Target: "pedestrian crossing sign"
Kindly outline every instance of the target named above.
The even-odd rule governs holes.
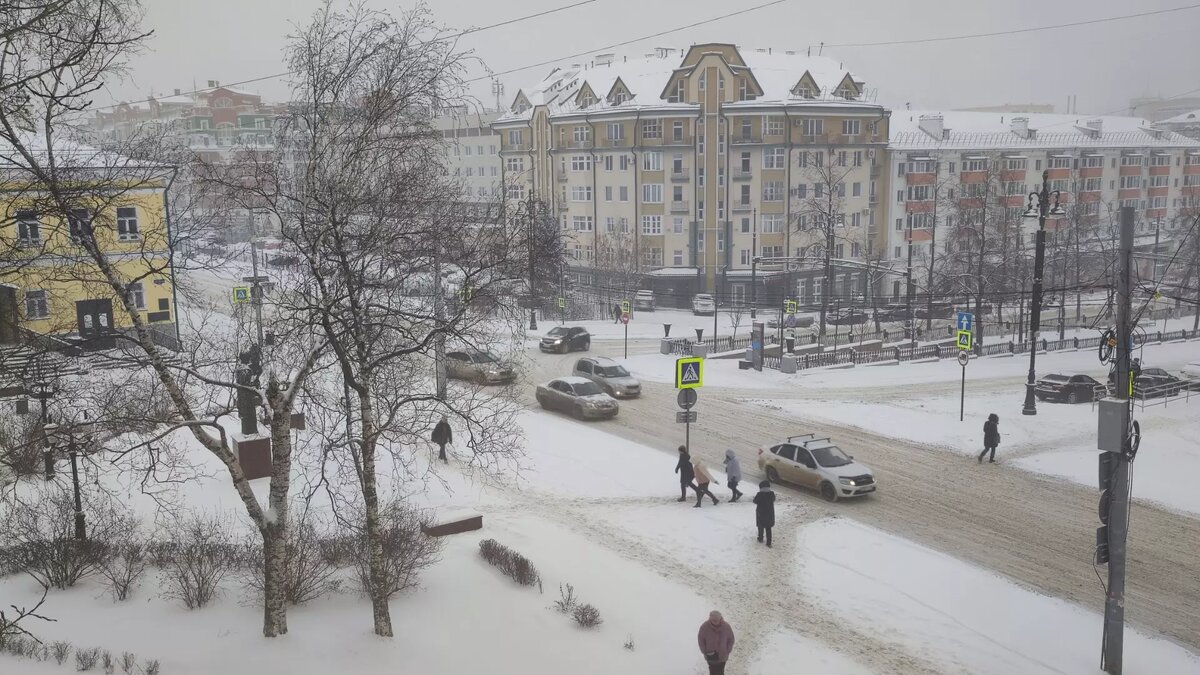
[[[968,330],[959,330],[957,333],[957,347],[962,350],[968,350],[972,349],[972,332]]]
[[[560,309],[561,309],[565,308],[566,304],[565,298],[561,296],[560,295],[557,299],[557,304]]]
[[[251,298],[251,287],[247,286],[235,286],[232,290],[232,302],[235,304],[240,304],[250,302]]]
[[[629,300],[625,299],[620,302],[620,306],[623,314],[627,315],[631,313],[631,306]]]
[[[703,377],[703,359],[698,357],[676,359],[676,389],[690,389],[702,387]]]
[[[785,300],[785,314],[796,314],[798,307],[798,303],[793,300]]]

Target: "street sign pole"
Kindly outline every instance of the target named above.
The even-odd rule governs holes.
[[[965,381],[966,365],[964,361],[962,368],[962,375],[960,391],[960,423],[964,420],[965,390]]]
[[[624,358],[627,359],[628,357],[628,314],[626,314],[624,324]]]

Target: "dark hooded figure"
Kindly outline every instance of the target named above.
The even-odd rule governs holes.
[[[623,312],[620,304],[614,304],[612,309],[613,321],[614,324],[618,323]]]
[[[765,480],[759,483],[760,491],[753,497],[753,502],[756,506],[756,523],[758,531],[757,539],[760,543],[764,541],[764,533],[767,547],[772,547],[772,531],[775,521],[775,494],[771,489],[770,481]]]
[[[696,487],[693,482],[695,476],[690,456],[685,446],[681,445],[678,447],[679,457],[675,471],[679,475],[681,496],[677,501],[682,502],[687,501],[687,490],[689,487],[696,491]]]
[[[985,454],[990,454],[989,463],[994,463],[994,456],[996,448],[1000,441],[1000,434],[998,430],[999,417],[994,413],[989,415],[988,419],[983,426],[984,436],[984,449],[978,457],[978,462],[981,463]]]
[[[452,432],[446,417],[443,415],[433,431],[431,440],[439,446],[439,459],[445,463],[449,463],[445,452],[446,445],[452,444]]]

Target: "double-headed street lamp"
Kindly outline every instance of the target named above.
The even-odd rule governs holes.
[[[1061,192],[1049,190],[1049,170],[1045,170],[1042,175],[1043,183],[1041,193],[1033,192],[1028,194],[1028,206],[1023,217],[1038,219],[1038,229],[1036,233],[1036,246],[1030,322],[1030,358],[1025,400],[1022,410],[1022,415],[1037,415],[1035,395],[1036,379],[1035,367],[1037,340],[1040,327],[1045,249],[1045,227],[1047,218],[1051,216],[1064,216],[1065,212],[1060,205]],[[1049,203],[1053,197],[1053,206]]]
[[[60,446],[65,445],[70,461],[72,479],[74,503],[74,538],[78,541],[86,540],[86,525],[82,505],[77,456],[82,442],[89,442],[93,434],[94,424],[90,422],[86,422],[77,429],[73,427],[62,428],[53,423],[46,423],[43,428],[48,445]]]

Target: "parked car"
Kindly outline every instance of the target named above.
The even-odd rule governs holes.
[[[582,377],[573,376],[556,379],[538,386],[536,390],[536,398],[542,409],[563,411],[581,420],[611,418],[618,414],[619,406],[616,400],[604,393],[598,384]]]
[[[1088,375],[1080,374],[1073,375],[1049,374],[1037,380],[1035,387],[1035,395],[1040,400],[1061,401],[1071,404],[1082,402],[1090,402],[1104,395],[1105,391],[1104,385]]]
[[[879,320],[882,322],[905,321],[908,317],[908,308],[906,304],[902,303],[890,303],[878,309]]]
[[[497,357],[489,352],[473,350],[455,351],[446,353],[446,368],[448,377],[476,382],[483,384],[499,384],[510,383],[516,379],[516,372],[510,363],[502,361]]]
[[[590,335],[585,328],[560,326],[552,329],[539,341],[539,347],[541,351],[566,353],[577,350],[588,351],[590,347]]]
[[[931,307],[926,303],[915,304],[914,312],[915,318],[926,319],[932,318],[936,319],[941,318],[952,318],[954,310],[952,303],[934,302]]]
[[[635,378],[621,365],[609,358],[603,357],[587,357],[577,360],[571,375],[584,378],[596,383],[607,393],[615,398],[634,398],[640,396],[641,392],[640,382]]]
[[[818,438],[814,433],[790,437],[784,442],[758,451],[758,466],[772,482],[784,481],[808,488],[818,490],[822,497],[829,501],[835,501],[840,498],[866,495],[876,491],[877,485],[871,469],[855,461],[826,437]]]
[[[864,324],[869,321],[869,317],[865,312],[855,309],[844,308],[839,311],[830,314],[827,319],[828,323],[835,325],[855,325]]]
[[[638,311],[655,311],[655,299],[653,291],[646,289],[637,291],[634,300],[634,309]]]
[[[701,293],[693,296],[692,301],[693,315],[713,315],[716,310],[715,300],[711,294]]]
[[[1186,387],[1187,383],[1163,369],[1154,367],[1143,367],[1134,382],[1133,398],[1150,398],[1158,396],[1171,396],[1176,395]],[[1115,390],[1116,371],[1114,367],[1109,373],[1108,384],[1110,391]]]
[[[1187,381],[1190,390],[1195,391],[1200,390],[1200,361],[1194,361],[1185,365],[1181,371],[1182,379]]]

